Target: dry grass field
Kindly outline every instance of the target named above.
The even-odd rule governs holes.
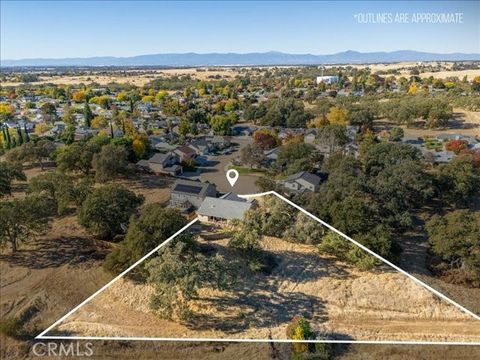
[[[103,85],[113,82],[129,84],[141,87],[153,80],[160,77],[183,76],[188,75],[199,80],[208,80],[216,77],[220,77],[228,80],[234,78],[239,72],[239,68],[235,67],[201,67],[197,68],[179,68],[163,69],[159,70],[155,69],[130,70],[92,70],[90,74],[86,75],[67,75],[41,76],[39,81],[30,83],[36,85],[48,83],[59,85],[68,85],[96,83]],[[400,69],[401,75],[410,76],[410,70],[418,64],[414,62],[401,62],[399,63],[377,64],[359,64],[341,65],[344,66],[351,66],[357,68],[362,68],[369,67],[373,73],[380,71],[386,71]],[[443,79],[450,77],[457,77],[462,79],[465,75],[470,82],[476,76],[480,76],[480,70],[444,70],[437,72],[425,72],[420,74],[420,77],[428,77],[432,76],[436,78]],[[20,86],[21,82],[3,81],[1,86]],[[442,62],[442,65],[448,69],[454,64],[450,62]],[[425,62],[424,65],[437,64],[437,62]],[[295,66],[277,66],[277,68],[287,68]],[[273,67],[266,66],[261,68],[266,70]],[[325,67],[330,69],[334,65],[330,65]],[[241,69],[250,68],[247,66]]]
[[[385,268],[369,272],[362,272],[325,256],[320,256],[312,246],[295,244],[275,238],[268,238],[263,241],[263,248],[276,256],[279,265],[271,275],[250,274],[244,269],[234,290],[224,291],[201,289],[199,297],[192,305],[194,312],[192,319],[185,321],[173,321],[160,319],[149,310],[149,301],[154,289],[149,285],[135,283],[127,279],[121,279],[59,325],[54,332],[87,336],[127,336],[181,338],[219,338],[286,339],[286,325],[296,315],[305,316],[316,331],[339,339],[375,340],[480,341],[480,328],[476,320],[435,296],[403,275]],[[208,242],[231,263],[235,255],[226,247],[227,239]]]
[[[472,81],[475,76],[480,76],[480,70],[451,70],[453,63],[451,62],[440,62],[446,69],[441,71],[435,72],[423,72],[418,75],[422,78],[433,76],[434,78],[445,79],[451,77],[457,77],[462,80],[464,76],[467,76],[468,81]],[[357,64],[349,65],[355,68],[364,68],[368,66],[371,70],[373,74],[378,71],[390,71],[399,69],[401,75],[408,77],[410,76],[410,72],[414,67],[418,66],[416,62],[401,62],[399,63],[373,64]],[[426,66],[431,65],[436,65],[438,62],[422,62],[422,64]],[[333,67],[331,66],[327,66],[326,68]]]
[[[453,118],[450,122],[450,127],[443,129],[431,129],[411,127],[401,126],[404,130],[405,138],[422,138],[426,136],[434,137],[440,134],[459,134],[480,137],[480,112],[469,111],[458,108],[453,108]],[[388,129],[397,125],[384,119],[379,119],[374,122],[375,128],[379,131],[384,129]]]
[[[213,69],[203,68],[182,68],[178,69],[148,70],[117,70],[109,71],[107,75],[104,71],[93,71],[88,75],[41,76],[39,81],[30,83],[34,85],[49,83],[57,85],[71,85],[83,83],[88,84],[94,82],[103,85],[113,82],[129,84],[141,87],[147,83],[160,77],[180,76],[189,75],[196,79],[203,80],[207,80],[211,77],[219,76],[226,79],[234,77],[236,71],[232,68],[217,68]],[[1,83],[2,86],[20,86],[21,82],[8,82],[6,81]]]

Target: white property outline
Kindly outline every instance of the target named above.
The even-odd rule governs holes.
[[[85,305],[115,282],[171,241],[199,220],[198,217],[190,222],[121,273],[55,322],[34,338],[37,339],[62,340],[110,340],[133,341],[168,341],[191,342],[243,342],[264,343],[268,342],[289,343],[332,343],[355,344],[388,344],[395,345],[399,344],[410,345],[459,345],[480,346],[480,342],[452,342],[430,341],[410,341],[356,340],[310,340],[272,339],[247,339],[237,338],[233,339],[221,338],[173,338],[151,337],[113,337],[91,336],[50,336],[45,334],[55,327],[80,308]],[[447,302],[480,321],[480,316],[474,313],[415,277],[353,239],[317,217],[283,196],[274,191],[260,193],[243,195],[237,195],[245,199],[269,195],[273,195],[292,206],[306,215],[354,244],[370,254],[406,276],[418,284]]]

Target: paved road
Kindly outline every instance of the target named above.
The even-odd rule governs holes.
[[[250,175],[241,175],[232,189],[226,178],[226,174],[227,168],[231,161],[239,156],[239,151],[248,144],[252,142],[252,137],[236,137],[233,141],[239,144],[238,150],[229,155],[209,156],[208,161],[209,166],[203,167],[200,177],[201,181],[208,181],[216,184],[218,192],[227,192],[232,191],[238,194],[247,194],[259,192],[259,188],[255,183],[258,177]]]

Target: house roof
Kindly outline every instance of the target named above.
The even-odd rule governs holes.
[[[210,197],[206,197],[197,211],[197,214],[205,216],[213,217],[227,220],[238,219],[242,219],[246,211],[250,209],[252,204],[248,202],[241,202],[233,200],[218,198]]]
[[[152,156],[148,161],[150,163],[154,163],[161,164],[172,155],[169,151],[168,153],[162,154],[164,153],[157,153]]]
[[[248,199],[239,197],[238,195],[232,192],[230,192],[221,197],[223,199],[240,202],[249,202],[249,200]]]
[[[183,179],[177,179],[174,184],[172,188],[172,193],[180,193],[190,195],[194,195],[202,197],[205,197],[209,188],[214,186],[213,184],[200,182],[200,181],[185,180]]]
[[[182,146],[175,149],[175,152],[179,152],[188,155],[194,155],[196,154],[194,150],[191,147],[187,146]]]
[[[322,179],[318,176],[305,171],[303,171],[289,176],[286,180],[287,182],[294,181],[301,179],[316,186],[320,184],[321,180]]]
[[[198,139],[194,139],[191,143],[190,146],[197,147],[197,148],[202,147],[208,147],[209,145],[208,141],[204,138],[196,138]]]

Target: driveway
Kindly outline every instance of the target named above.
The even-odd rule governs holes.
[[[238,194],[249,194],[258,192],[259,188],[255,183],[258,177],[250,175],[240,175],[234,187],[231,187],[226,178],[226,173],[228,169],[228,165],[236,158],[239,156],[239,151],[248,144],[252,142],[252,137],[232,137],[232,142],[240,144],[233,153],[228,155],[208,156],[205,162],[201,168],[201,173],[200,177],[201,181],[207,181],[216,184],[218,192],[228,192],[232,191]]]

